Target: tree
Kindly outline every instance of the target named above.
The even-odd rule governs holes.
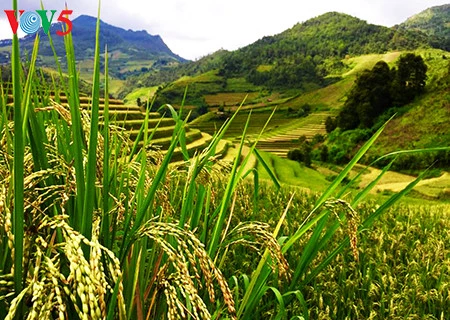
[[[305,136],[301,136],[300,138],[299,136],[299,148],[293,149],[290,150],[287,155],[288,159],[296,161],[305,164],[305,166],[310,167],[312,163],[312,159],[311,155],[312,149],[311,142],[307,141]]]
[[[359,126],[367,128],[371,127],[374,123],[377,117],[390,107],[392,101],[390,92],[391,92],[392,75],[388,65],[383,61],[378,61],[372,70],[366,70],[361,73],[356,80],[349,94],[346,102],[338,117],[338,126],[345,130],[354,129]]]
[[[341,128],[343,131],[350,130],[354,129],[358,127],[360,122],[359,119],[358,114],[356,110],[356,105],[353,103],[349,103],[345,102],[343,109],[340,112],[336,120],[337,124],[337,126]]]
[[[328,147],[326,145],[322,145],[320,148],[320,160],[323,162],[327,162],[328,160]]]
[[[337,126],[337,122],[336,118],[331,118],[333,117],[328,116],[325,121],[325,126],[327,134],[328,133],[330,133],[335,130]]]
[[[420,55],[416,55],[412,53],[407,53],[402,55],[401,55],[397,63],[397,70],[396,68],[392,89],[392,94],[395,105],[400,106],[404,105],[410,102],[424,91],[427,77],[427,66]]]
[[[402,106],[412,101],[417,95],[421,94],[424,90],[427,77],[427,67],[420,55],[416,55],[408,52],[400,57],[396,69],[390,69],[386,62],[380,61],[376,63],[372,70],[365,70],[358,76],[348,96],[343,108],[337,118],[337,125],[345,131],[357,128],[369,128],[373,126],[379,116],[392,106]]]

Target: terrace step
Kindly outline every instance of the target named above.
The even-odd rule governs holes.
[[[109,110],[109,118],[113,120],[135,120],[139,119],[143,120],[144,118],[142,112],[135,110]],[[99,109],[99,116],[103,116],[104,112],[105,111],[101,109],[100,111]]]
[[[197,139],[188,144],[187,144],[186,148],[188,153],[191,157],[197,152],[201,151],[208,146],[212,139],[212,136],[206,133],[203,133],[199,131],[201,136]],[[172,157],[172,162],[176,161],[180,161],[183,160],[183,154],[181,148],[177,147],[179,148],[176,148]]]
[[[159,127],[154,130],[151,127],[148,132],[148,136],[154,135],[152,140],[153,140],[170,137],[171,139],[175,126],[167,126],[165,127]],[[136,129],[128,131],[127,131],[130,135],[130,139],[134,140],[136,139],[140,131],[139,129],[135,130]],[[190,130],[188,126],[187,125],[185,129],[187,134]]]
[[[68,103],[68,99],[66,95],[64,94],[60,94],[59,97],[53,95],[49,97],[51,99],[57,101],[62,104],[64,103]],[[109,98],[108,101],[110,107],[112,106],[119,105],[123,105],[123,101],[118,99],[113,99]],[[92,100],[90,97],[84,96],[80,96],[79,99],[80,104],[90,104]],[[100,97],[99,102],[102,105],[106,104],[105,103],[105,99]]]
[[[223,159],[225,158],[229,148],[232,146],[232,143],[226,140],[223,139],[219,141],[216,148],[216,157],[219,159]]]
[[[291,130],[284,132],[280,132],[274,135],[258,141],[257,146],[258,149],[263,151],[272,153],[284,158],[287,157],[289,150],[294,149],[299,147],[298,139],[303,136],[308,140],[310,140],[317,134],[325,134],[325,125],[323,119],[319,119],[318,123],[311,123],[305,124],[300,127],[296,128],[291,128]]]
[[[286,141],[278,141],[274,142],[270,141],[271,142],[264,141],[258,142],[257,147],[258,148],[271,149],[269,148],[276,149],[291,149],[299,147],[299,143],[298,142]]]
[[[118,110],[127,110],[138,111],[142,112],[144,111],[140,108],[136,106],[128,105],[109,105],[108,107],[109,111]],[[85,109],[91,108],[91,103],[80,103],[80,107],[84,108]],[[99,107],[100,111],[104,109],[104,104],[100,104]]]
[[[141,128],[145,121],[145,119],[121,120],[119,120],[115,119],[117,120],[112,120],[111,119],[110,124],[130,130],[138,130]],[[153,118],[148,120],[148,127],[150,128],[154,128],[158,126],[158,128],[170,127],[174,127],[175,121],[171,118],[153,119]],[[103,125],[103,122],[100,122],[101,125]]]
[[[279,157],[283,158],[287,158],[287,153],[286,151],[282,151],[275,149],[265,149],[257,148],[258,150],[266,152],[271,153],[278,156]]]
[[[172,135],[161,138],[155,138],[148,142],[150,143],[148,144],[158,147],[162,149],[166,149],[170,146],[172,139]],[[203,134],[200,130],[195,129],[191,129],[186,132],[186,143],[189,144],[205,136]],[[143,141],[139,141],[139,146],[143,147]]]

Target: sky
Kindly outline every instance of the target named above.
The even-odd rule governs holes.
[[[127,29],[144,30],[153,35],[159,34],[173,52],[187,59],[195,60],[221,49],[234,50],[252,43],[261,38],[282,32],[296,24],[330,11],[336,11],[352,15],[371,23],[390,27],[403,22],[409,17],[430,7],[449,3],[450,0],[304,0],[230,0],[223,1],[201,0],[103,0],[101,4],[101,18],[104,22]],[[97,16],[98,3],[94,0],[42,0],[46,9],[62,10],[66,1],[69,9],[74,10],[71,20],[82,14]],[[12,0],[1,0],[0,9],[0,39],[12,38],[12,31],[3,10],[12,8]],[[18,8],[27,11],[40,9],[40,0],[18,0]]]

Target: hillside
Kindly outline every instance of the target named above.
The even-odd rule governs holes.
[[[223,91],[233,91],[227,88],[227,79],[243,79],[253,87],[246,91],[254,91],[254,86],[260,86],[272,90],[296,89],[302,91],[325,86],[337,80],[332,76],[341,74],[345,66],[340,60],[344,58],[372,53],[383,53],[390,50],[410,50],[435,46],[426,35],[421,32],[373,25],[350,15],[334,12],[330,12],[297,25],[277,35],[264,37],[254,43],[233,52],[220,51],[198,61],[189,63],[178,67],[147,75],[131,78],[127,82],[127,87],[146,86],[152,86],[172,81],[183,76],[195,76],[199,74],[215,70],[217,76],[222,77]],[[184,90],[172,87],[165,92],[173,89],[179,92]],[[209,93],[221,92],[212,88]]]
[[[430,36],[435,43],[439,42],[443,45],[446,50],[450,50],[450,4],[445,4],[447,5],[438,6],[430,8],[409,18],[409,19],[400,25],[400,28],[410,30],[417,30],[422,32]]]
[[[442,58],[446,55],[439,51],[418,51],[423,57],[429,68],[426,93],[418,98],[413,102],[402,108],[397,110],[398,116],[389,123],[385,131],[375,145],[372,154],[379,155],[403,149],[414,149],[438,147],[449,147],[450,135],[450,61]],[[425,164],[432,164],[433,156],[426,156],[422,159]],[[405,164],[411,162],[411,158],[404,157],[402,160]],[[441,164],[437,162],[437,167]]]
[[[111,55],[109,71],[112,76],[119,78],[123,78],[135,72],[139,72],[168,65],[178,64],[186,60],[176,55],[169,49],[160,36],[156,35],[151,35],[144,31],[137,31],[127,30],[117,27],[111,25],[102,21],[100,25],[100,47],[103,54],[106,45],[108,45],[108,51]],[[81,75],[92,73],[92,64],[94,53],[96,18],[85,15],[81,15],[72,21],[73,25],[72,35],[75,43],[75,55],[80,67]],[[40,30],[41,40],[38,61],[38,65],[55,68],[55,64],[52,50],[47,36]],[[11,40],[2,40],[0,43],[0,63],[8,63],[11,45]],[[33,46],[35,35],[29,35],[20,40],[20,45],[23,52],[30,52]],[[57,55],[61,57],[64,56],[64,37],[52,36]],[[60,29],[60,25],[54,24],[51,28],[50,34],[54,35],[56,30]],[[60,59],[63,66],[65,62],[64,59]]]

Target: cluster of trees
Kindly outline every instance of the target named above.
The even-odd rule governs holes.
[[[303,164],[308,167],[311,167],[313,160],[325,162],[328,161],[328,147],[324,143],[325,139],[323,135],[315,134],[311,140],[307,140],[306,136],[301,136],[298,140],[298,147],[290,150],[287,155],[288,159],[299,162]]]
[[[396,171],[409,171],[413,172],[422,170],[431,166],[435,169],[443,168],[448,170],[450,167],[450,150],[438,150],[440,151],[418,153],[412,154],[406,154],[399,156],[393,164],[391,168]],[[379,162],[376,166],[382,167],[388,164],[391,159],[387,158]],[[378,157],[374,156],[367,160],[373,161]]]
[[[346,164],[352,159],[356,151],[355,146],[369,139],[373,134],[370,129],[358,129],[342,132],[335,131],[329,135],[325,144],[325,137],[319,134],[315,135],[312,139],[308,140],[305,136],[300,137],[298,141],[298,147],[291,149],[288,153],[288,159],[300,162],[306,166],[311,167],[313,161],[327,162],[338,164]],[[413,172],[418,170],[422,170],[432,165],[436,168],[444,168],[448,169],[450,166],[450,150],[440,150],[436,151],[402,155],[398,157],[391,167],[392,170],[399,171]],[[380,156],[373,154],[362,159],[365,164],[371,163]],[[387,158],[376,163],[375,166],[382,168],[390,162],[393,158]]]
[[[312,144],[311,142],[307,140],[305,136],[303,136],[299,138],[299,147],[294,149],[289,150],[288,154],[287,155],[288,159],[302,163],[307,167],[311,167],[312,162],[312,158],[311,154],[312,150]]]
[[[310,83],[317,84],[321,84],[323,81],[322,77],[318,74],[316,67],[310,55],[305,57],[300,55],[291,60],[283,61],[277,64],[269,71],[265,71],[261,72],[257,70],[257,66],[251,69],[246,76],[246,79],[254,85],[262,85],[271,88],[299,88]]]
[[[312,110],[312,106],[310,104],[306,103],[299,107],[301,108],[295,109],[288,107],[286,110],[286,117],[289,118],[299,118],[306,117],[310,114]]]
[[[238,77],[244,77],[251,83],[255,85],[261,85],[272,88],[298,88],[307,83],[322,84],[323,78],[317,71],[318,62],[309,55],[300,51],[294,43],[287,41],[278,41],[280,42],[266,44],[264,43],[258,43],[247,48],[231,53],[224,57],[223,64],[219,71],[219,75],[227,78]],[[261,71],[257,69],[261,65],[268,65],[272,66],[269,70]]]
[[[326,126],[328,130],[332,131],[336,125],[345,131],[357,128],[369,128],[373,126],[379,116],[392,107],[400,107],[410,102],[424,91],[427,77],[427,67],[420,55],[416,55],[412,53],[408,53],[401,56],[398,61],[397,67],[390,69],[386,62],[380,61],[374,66],[372,70],[366,70],[360,74],[350,92],[342,110],[339,114],[334,124],[332,120],[327,120]]]

